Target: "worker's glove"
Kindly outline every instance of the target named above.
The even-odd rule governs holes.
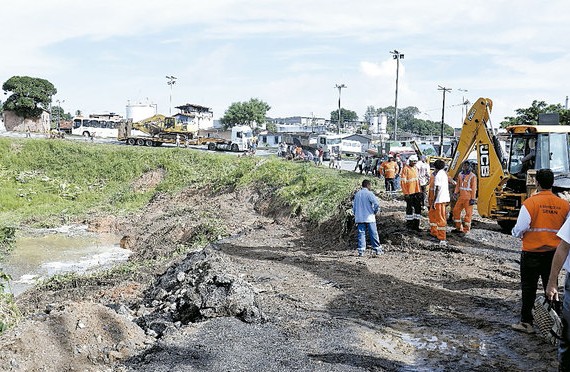
[[[476,204],[476,200],[474,199],[470,199],[469,201],[469,205],[473,205]]]

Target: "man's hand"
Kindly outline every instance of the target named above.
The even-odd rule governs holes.
[[[469,205],[474,205],[476,202],[476,200],[474,199],[470,199],[469,201]]]
[[[545,293],[548,300],[553,301],[559,301],[559,299],[557,285],[556,283],[551,283],[549,280]]]

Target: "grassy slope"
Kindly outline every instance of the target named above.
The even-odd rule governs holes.
[[[362,177],[352,172],[340,172],[324,168],[318,168],[308,163],[296,163],[272,157],[266,158],[238,157],[221,153],[214,154],[190,149],[133,147],[122,145],[107,145],[63,140],[0,138],[0,243],[9,241],[13,236],[14,228],[23,225],[50,227],[81,220],[92,213],[128,214],[141,208],[157,193],[174,193],[188,187],[219,190],[254,187],[262,192],[270,192],[274,203],[287,207],[294,213],[313,223],[320,223],[337,214],[340,206],[348,201],[350,196],[360,183]],[[6,327],[15,323],[20,314],[11,295],[0,294],[0,334]],[[132,184],[146,172],[160,168],[164,170],[165,177],[155,188],[145,192],[134,192]],[[113,276],[118,272],[128,276],[145,262],[122,265],[99,275]],[[71,277],[77,280],[75,273],[52,278],[45,283],[46,288],[64,288]],[[0,293],[7,280],[0,268]]]
[[[355,174],[314,167],[307,163],[302,164],[290,162],[275,158],[242,158],[220,153],[214,154],[190,149],[132,147],[121,145],[109,145],[70,141],[35,139],[29,140],[1,138],[0,146],[0,226],[15,226],[25,223],[40,226],[53,226],[72,221],[77,218],[93,212],[118,214],[131,212],[140,208],[157,192],[172,193],[189,186],[196,187],[213,187],[221,190],[226,188],[255,187],[274,191],[280,203],[290,206],[292,210],[313,222],[321,222],[332,216],[341,202],[346,200],[359,184],[361,178]],[[134,193],[130,184],[145,172],[163,167],[166,172],[165,178],[155,189],[142,193]]]

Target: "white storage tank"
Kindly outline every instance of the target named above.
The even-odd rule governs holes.
[[[387,115],[384,113],[380,113],[379,118],[379,132],[382,133],[386,133],[387,131]]]
[[[377,116],[375,116],[371,118],[370,123],[370,129],[371,133],[376,134],[380,133],[379,132],[379,117]]]
[[[137,122],[153,116],[157,114],[157,105],[150,103],[137,103],[133,104],[128,101],[126,108],[126,116],[127,120],[131,119],[133,122]]]

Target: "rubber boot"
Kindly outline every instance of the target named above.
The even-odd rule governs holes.
[[[418,219],[414,219],[413,222],[413,229],[416,231],[421,231],[420,226],[420,220]]]

